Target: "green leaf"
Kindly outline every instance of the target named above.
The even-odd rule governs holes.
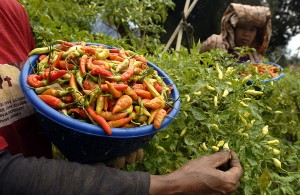
[[[263,193],[265,191],[270,182],[270,177],[269,173],[267,169],[264,169],[260,177],[259,178],[259,183],[260,189]]]
[[[202,110],[202,109],[195,107],[190,109],[192,110],[191,111],[194,119],[200,121],[206,120],[206,117],[203,111]]]

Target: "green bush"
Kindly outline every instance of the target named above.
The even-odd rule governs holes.
[[[169,75],[178,88],[181,99],[181,109],[178,116],[170,126],[158,133],[145,149],[146,156],[143,161],[134,168],[149,171],[153,174],[163,174],[174,170],[189,160],[200,156],[214,152],[213,146],[219,145],[222,150],[222,142],[228,143],[229,148],[237,152],[241,161],[244,171],[241,186],[235,194],[297,194],[299,190],[299,158],[300,103],[299,98],[300,72],[284,69],[285,76],[281,79],[273,82],[260,82],[265,77],[257,74],[252,77],[253,83],[249,85],[245,84],[237,72],[241,65],[221,51],[217,50],[202,54],[198,54],[199,48],[195,48],[191,56],[185,51],[159,54],[162,56],[148,56],[149,60],[156,64]],[[255,96],[246,94],[245,90],[259,89],[264,94]],[[282,168],[277,168],[273,163],[273,157],[281,161]],[[279,140],[279,145],[271,145],[267,143],[271,140]],[[222,79],[216,70],[217,63],[223,74]],[[262,130],[267,124],[268,134],[263,134]],[[274,149],[279,150],[280,154],[273,154]],[[208,89],[207,84],[215,89]],[[203,149],[204,142],[208,149]],[[225,90],[230,93],[223,95]]]

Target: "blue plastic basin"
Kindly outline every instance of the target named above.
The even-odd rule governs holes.
[[[174,103],[174,107],[172,110],[164,120],[160,129],[155,129],[152,124],[144,126],[132,128],[112,128],[112,135],[107,135],[101,127],[93,124],[80,121],[66,116],[60,113],[43,102],[37,95],[33,89],[31,89],[27,83],[27,77],[33,72],[32,68],[36,66],[36,61],[40,55],[32,55],[25,63],[21,71],[19,81],[21,89],[26,99],[35,109],[38,121],[49,138],[64,155],[68,160],[86,163],[110,160],[110,159],[127,154],[145,146],[157,132],[163,129],[172,122],[177,115],[180,109],[180,102],[178,89],[169,77],[164,72],[151,62],[148,62],[148,65],[154,68],[163,79],[166,84],[172,86],[173,90],[171,94],[171,99],[178,100]]]

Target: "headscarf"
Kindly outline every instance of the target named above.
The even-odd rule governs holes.
[[[264,54],[268,46],[271,36],[272,31],[271,20],[271,13],[269,8],[264,6],[253,6],[234,3],[231,3],[227,8],[223,15],[221,22],[221,34],[219,35],[214,34],[210,37],[204,42],[202,43],[200,53],[216,48],[220,48],[228,51],[229,50],[235,47],[234,37],[235,35],[234,30],[237,24],[249,24],[257,26],[257,33],[255,39],[250,47],[257,49],[255,50],[260,54]]]
[[[261,54],[265,53],[269,43],[271,36],[272,29],[271,22],[271,15],[269,7],[259,6],[254,6],[231,3],[225,12],[222,18],[221,25],[221,33],[224,46],[225,44],[225,49],[233,48],[235,47],[234,38],[234,30],[238,24],[250,24],[255,26],[258,30],[255,39],[250,47],[255,48],[257,52]]]

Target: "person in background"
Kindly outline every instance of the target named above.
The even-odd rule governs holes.
[[[150,173],[137,171],[131,172],[101,165],[95,166],[62,160],[51,159],[51,142],[39,131],[40,127],[34,117],[34,111],[27,103],[19,88],[18,79],[23,62],[27,59],[27,55],[35,46],[31,32],[28,17],[23,7],[15,0],[0,0],[0,38],[0,93],[1,97],[0,104],[1,113],[0,118],[0,195],[20,194],[24,195],[71,194],[91,195],[96,194],[135,194],[139,195],[146,194],[226,194],[235,191],[238,187],[243,171],[236,153],[232,151],[223,151],[192,160],[173,172],[163,175],[151,175]],[[224,170],[220,168],[229,162],[229,168]]]
[[[246,56],[240,56],[240,61],[244,62],[249,60],[254,61],[261,60],[268,46],[271,36],[272,31],[271,20],[271,15],[269,7],[260,6],[256,6],[244,5],[235,3],[231,3],[227,8],[223,15],[221,22],[221,34],[217,35],[215,34],[211,35],[208,39],[201,44],[200,53],[208,51],[212,49],[219,48],[233,54],[235,53],[235,48],[238,47],[248,46],[250,48],[254,48],[257,52],[252,52]]]

